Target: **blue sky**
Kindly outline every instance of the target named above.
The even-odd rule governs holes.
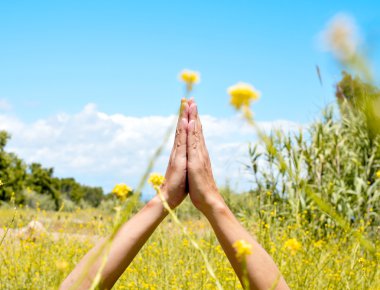
[[[316,36],[337,12],[347,12],[355,18],[368,40],[373,42],[379,35],[380,5],[372,1],[229,1],[164,1],[7,1],[0,4],[0,97],[8,100],[14,109],[14,113],[26,120],[33,120],[60,112],[77,112],[87,103],[94,102],[104,111],[110,113],[118,112],[134,116],[153,115],[167,115],[175,111],[182,88],[175,78],[182,68],[196,69],[202,73],[202,82],[195,93],[202,112],[219,116],[232,115],[225,89],[238,81],[250,82],[263,93],[261,101],[256,106],[256,115],[259,120],[288,119],[300,122],[308,121],[318,113],[320,107],[331,101],[331,86],[340,76],[329,55],[318,50]],[[320,67],[326,84],[322,89],[314,71],[317,63]]]
[[[25,128],[40,120],[46,121],[58,115],[66,114],[73,116],[82,112],[87,104],[94,103],[98,111],[110,115],[118,114],[142,118],[148,116],[168,116],[175,112],[184,87],[177,81],[177,74],[184,68],[200,71],[202,80],[195,92],[201,113],[218,118],[229,118],[235,114],[228,103],[227,88],[239,81],[249,82],[262,92],[262,99],[254,105],[256,119],[260,121],[286,120],[298,123],[308,123],[317,117],[321,108],[333,101],[333,85],[340,77],[340,69],[329,54],[321,51],[317,36],[331,18],[339,12],[345,12],[354,17],[366,42],[371,46],[370,54],[375,65],[379,65],[380,4],[376,1],[156,1],[3,1],[0,6],[0,100],[8,105],[8,109],[4,114],[24,124]],[[316,72],[316,64],[321,68],[324,85],[320,86]],[[63,175],[71,173],[60,170],[60,165],[50,161],[45,164],[54,167]],[[14,144],[15,151],[21,155],[28,151],[17,150],[21,146]],[[21,141],[15,128],[13,135]],[[77,178],[88,181],[78,173]]]

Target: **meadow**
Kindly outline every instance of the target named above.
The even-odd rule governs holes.
[[[349,232],[343,230],[338,226],[326,225],[324,237],[316,237],[305,212],[300,212],[295,222],[285,221],[280,211],[274,207],[270,210],[259,209],[260,200],[251,196],[234,196],[226,188],[223,192],[231,207],[235,208],[244,203],[249,212],[236,211],[242,224],[254,235],[273,257],[292,289],[379,289],[380,285],[378,264],[379,252],[374,255],[364,249],[356,238]],[[0,289],[55,289],[87,251],[103,236],[112,230],[114,215],[94,209],[69,212],[48,212],[36,209],[1,209],[1,219],[2,237],[7,234],[1,245],[0,282]],[[180,230],[169,216],[153,235],[117,283],[114,289],[216,289],[215,283],[207,271],[201,256],[194,248],[186,235]],[[192,205],[188,199],[177,211],[190,236],[195,240],[207,255],[208,259],[224,289],[242,289],[240,284],[206,220],[190,213]],[[15,230],[26,226],[32,219],[40,221],[48,231],[22,235]],[[372,227],[368,224],[362,224],[359,230],[362,234]],[[375,242],[378,249],[379,240]],[[267,194],[265,198],[273,198]]]
[[[341,59],[346,68],[356,71],[361,77],[345,72],[336,89],[337,105],[324,109],[315,121],[297,132],[286,132],[279,130],[264,132],[255,121],[250,103],[258,98],[258,94],[250,84],[238,84],[230,88],[231,103],[256,130],[259,141],[247,148],[250,161],[245,167],[252,177],[252,190],[237,195],[228,185],[219,189],[226,202],[239,220],[272,256],[291,289],[380,289],[380,125],[380,91],[373,83],[360,53]],[[103,237],[111,235],[141,207],[140,192],[171,131],[170,127],[163,143],[151,159],[138,187],[133,190],[125,185],[125,190],[114,189],[115,196],[96,202],[96,207],[80,201],[85,197],[84,191],[74,197],[68,208],[64,199],[58,199],[58,190],[52,190],[54,199],[41,198],[36,187],[19,192],[12,192],[9,179],[0,180],[0,185],[5,202],[0,203],[0,289],[56,289],[88,250]],[[217,289],[217,284],[206,264],[210,265],[223,289],[242,289],[208,222],[197,212],[188,199],[168,216],[148,241],[116,284],[114,289]],[[181,76],[186,85],[187,97],[200,76],[187,70]],[[348,40],[337,38],[336,47],[344,55]],[[50,176],[42,173],[26,181],[37,186],[42,174],[47,181]],[[62,185],[63,180],[56,180],[56,185]],[[27,201],[38,197],[38,202]],[[42,172],[37,166],[35,171]]]

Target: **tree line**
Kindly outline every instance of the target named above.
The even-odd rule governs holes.
[[[0,202],[9,203],[12,199],[18,205],[22,204],[26,205],[42,201],[49,201],[50,205],[49,209],[53,209],[57,210],[68,203],[78,205],[85,204],[89,206],[95,207],[99,206],[102,200],[106,197],[101,187],[93,187],[80,184],[73,178],[62,178],[54,177],[54,168],[45,168],[39,163],[34,163],[28,164],[14,153],[8,152],[4,149],[12,135],[5,131],[0,131],[0,179],[4,185],[0,187]]]

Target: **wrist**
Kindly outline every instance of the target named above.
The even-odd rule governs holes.
[[[222,197],[218,194],[216,195],[209,195],[212,197],[206,202],[206,206],[203,208],[202,212],[208,219],[216,214],[220,213],[224,213],[229,210],[228,206],[227,206]]]
[[[174,209],[180,204],[182,200],[179,200],[179,194],[173,195],[174,194],[167,194],[169,193],[165,190],[160,190],[160,193],[157,193],[155,197],[158,202],[165,208],[164,202],[167,203],[165,204],[171,208],[169,209]],[[173,197],[174,196],[174,199]]]
[[[161,216],[165,217],[168,213],[168,212],[165,208],[160,197],[157,195],[155,195],[146,205],[147,208],[150,209],[159,211]]]

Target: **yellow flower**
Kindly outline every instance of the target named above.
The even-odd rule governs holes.
[[[4,185],[3,181],[1,179],[0,182],[0,186]]]
[[[317,248],[321,248],[323,246],[324,242],[323,240],[319,240],[315,242],[314,243],[314,247]]]
[[[245,110],[244,113],[247,114],[247,109],[250,105],[252,101],[257,100],[260,96],[260,94],[252,85],[245,83],[240,82],[228,88],[228,94],[231,96],[230,103],[233,106],[238,110],[241,109]]]
[[[252,254],[252,245],[244,240],[237,240],[233,245],[236,251],[236,258],[240,261],[242,261],[244,257],[249,255]]]
[[[164,183],[165,179],[166,178],[162,175],[158,173],[151,173],[150,177],[149,177],[148,181],[156,190]]]
[[[376,177],[379,178],[380,178],[380,171],[379,169],[376,173]]]
[[[122,200],[123,200],[130,196],[132,192],[132,190],[130,187],[123,183],[119,184],[118,184],[113,188],[112,193],[117,197]]]
[[[55,263],[58,270],[63,271],[69,266],[68,262],[64,261],[65,260],[61,260],[59,261],[58,261]]]
[[[194,84],[199,83],[200,79],[200,75],[198,72],[185,69],[180,73],[179,78],[189,86],[191,87]]]
[[[299,242],[294,238],[287,240],[284,245],[289,251],[290,249],[291,254],[294,255],[295,255],[297,251],[301,248],[301,243]]]

